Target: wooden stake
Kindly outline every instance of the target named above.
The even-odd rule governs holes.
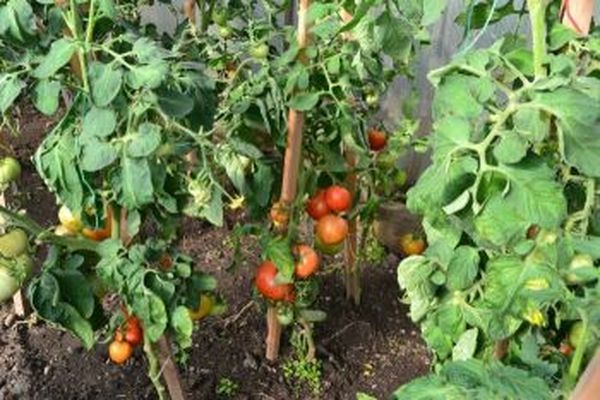
[[[561,5],[560,12],[561,20],[564,25],[571,28],[580,35],[586,36],[589,32],[591,21],[594,11],[594,0],[563,0]]]
[[[284,163],[281,194],[280,199],[281,204],[285,206],[290,206],[294,201],[297,195],[298,177],[301,157],[303,125],[304,120],[302,112],[290,108],[288,115],[288,129],[287,144],[284,159]],[[274,361],[278,358],[282,328],[277,317],[277,311],[275,307],[269,305],[267,314],[266,358],[270,361]],[[300,59],[303,63],[307,61],[303,53],[302,49],[306,48],[308,41],[308,12],[310,0],[300,0],[298,15],[298,27],[297,38],[300,51]],[[283,226],[279,229],[283,232],[287,231],[287,226]]]
[[[170,399],[173,400],[184,400],[186,397],[182,387],[180,376],[176,365],[173,359],[170,342],[166,335],[160,338],[157,343],[162,375],[166,384]]]
[[[600,348],[598,348],[595,355],[580,378],[570,398],[572,400],[591,400],[598,399],[598,395],[600,392]]]
[[[353,301],[355,305],[359,305],[361,298],[361,281],[360,266],[356,258],[358,246],[358,215],[350,220],[348,226],[348,235],[346,240],[344,253],[345,269],[345,276],[346,298]],[[356,155],[350,150],[346,150],[346,158],[347,164],[350,170],[346,180],[346,187],[352,194],[353,198],[356,198],[357,190],[357,175],[354,169],[357,162]]]

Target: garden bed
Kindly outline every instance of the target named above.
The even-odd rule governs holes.
[[[291,351],[284,335],[281,362],[272,365],[264,360],[264,314],[252,297],[252,278],[260,253],[253,243],[245,243],[243,248],[245,264],[234,271],[228,270],[232,259],[232,250],[225,244],[235,221],[229,220],[224,228],[217,229],[204,222],[185,219],[180,247],[194,258],[196,266],[214,275],[228,304],[227,313],[205,320],[195,331],[188,363],[179,368],[190,400],[216,398],[217,389],[224,389],[223,379],[228,379],[239,388],[228,398],[245,399],[288,399],[293,398],[354,399],[357,392],[365,392],[384,399],[399,386],[428,371],[429,355],[417,329],[407,316],[407,307],[400,303],[397,286],[396,269],[399,259],[391,254],[383,265],[372,265],[365,269],[363,303],[358,309],[345,300],[342,272],[325,271],[318,307],[328,312],[328,322],[316,326],[315,339],[318,344],[318,357],[322,362],[321,393],[314,396],[307,387],[296,388],[286,382],[282,368]],[[147,370],[141,350],[126,366],[120,367],[108,362],[106,345],[98,345],[89,353],[70,334],[57,331],[42,323],[17,320],[12,316],[12,306],[8,304],[0,308],[0,399],[140,399],[155,398],[154,390],[146,374]],[[8,139],[22,164],[24,171],[20,186],[19,198],[10,201],[22,204],[30,216],[45,226],[57,224],[55,198],[45,190],[29,160],[49,122],[36,118],[34,112],[25,109],[21,137]]]

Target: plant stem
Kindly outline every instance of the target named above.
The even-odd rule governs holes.
[[[148,362],[148,375],[153,385],[158,396],[159,400],[164,400],[166,391],[160,380],[160,374],[161,374],[159,361],[154,351],[153,346],[148,338],[144,338],[144,344],[143,349],[146,355]]]
[[[546,69],[544,65],[546,60],[547,53],[546,36],[546,28],[545,13],[547,5],[545,0],[527,0],[532,31],[533,49],[533,55],[534,71],[536,79],[538,79],[546,77],[547,73]]]
[[[579,343],[576,344],[575,352],[572,359],[567,373],[567,377],[565,381],[565,388],[569,393],[573,389],[577,381],[583,360],[583,359],[587,345],[589,333],[589,328],[587,320],[584,317],[583,322],[583,327],[581,337]]]
[[[86,43],[83,34],[78,12],[77,5],[75,0],[70,0],[70,13],[71,19],[70,23],[71,29],[71,33],[76,41],[79,43],[79,47],[77,51],[78,55],[81,77],[83,84],[84,92],[89,93],[90,91],[87,73],[86,54],[87,49],[82,47],[82,41],[85,48]],[[93,12],[93,4],[89,10]],[[89,30],[93,29],[88,26]]]

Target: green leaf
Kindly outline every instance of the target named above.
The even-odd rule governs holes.
[[[92,138],[83,144],[81,160],[81,167],[84,171],[91,172],[99,171],[113,163],[118,158],[118,153],[114,146],[109,143],[104,142],[94,138]]]
[[[220,188],[213,186],[211,194],[210,201],[207,205],[202,211],[200,215],[201,217],[206,219],[212,224],[218,227],[223,226],[223,209],[222,192]]]
[[[35,78],[42,79],[46,79],[55,75],[61,67],[67,64],[77,49],[77,44],[71,39],[62,38],[52,43],[49,53],[44,57],[42,61],[32,73]]]
[[[50,116],[54,114],[58,108],[61,85],[58,81],[42,80],[34,87],[33,99],[33,103],[38,110],[44,114]]]
[[[34,281],[30,286],[28,292],[29,301],[36,312],[40,317],[46,320],[57,324],[72,333],[80,339],[86,349],[91,349],[95,341],[93,331],[90,323],[79,313],[77,309],[63,299],[59,283],[55,277],[50,273],[43,273],[38,280]]]
[[[109,64],[103,64],[98,62],[94,62],[89,67],[88,72],[92,97],[96,106],[101,107],[105,107],[109,105],[118,94],[120,92],[122,83],[122,71]]]
[[[293,282],[294,266],[295,261],[291,251],[291,244],[287,239],[280,237],[273,237],[267,244],[264,250],[264,257],[274,263],[279,271],[277,281],[281,283],[289,283]]]
[[[74,307],[80,314],[83,318],[87,319],[91,317],[93,313],[95,305],[94,295],[90,286],[84,275],[77,270],[71,269],[54,269],[52,272],[59,284],[62,299]]]
[[[22,90],[26,85],[23,81],[19,80],[16,75],[10,74],[0,74],[0,113],[6,112],[20,94]]]
[[[188,309],[184,306],[179,306],[175,308],[175,309],[171,317],[170,325],[175,333],[175,339],[181,349],[183,350],[191,347],[192,344],[193,322],[190,317]]]
[[[477,276],[479,269],[479,264],[480,258],[477,249],[467,246],[459,246],[454,252],[448,266],[447,279],[446,284],[449,290],[462,290],[471,286]]]
[[[495,157],[500,163],[509,164],[513,164],[522,160],[525,156],[529,147],[527,141],[523,139],[520,135],[513,131],[507,131],[502,134],[500,143],[494,148],[493,153]]]
[[[146,159],[126,157],[122,157],[121,166],[121,180],[120,203],[128,209],[139,209],[143,206],[152,202],[154,191],[152,183],[152,178],[150,168]]]
[[[435,122],[432,143],[434,159],[442,161],[450,158],[452,153],[473,144],[471,141],[471,126],[467,119],[454,116],[448,116]]]
[[[558,119],[558,124],[560,135],[564,144],[564,158],[584,174],[594,177],[600,177],[600,104],[597,99],[589,96],[585,93],[571,88],[560,88],[552,92],[538,93],[534,100],[534,105],[539,105],[545,110],[552,112]],[[596,84],[595,91],[600,91],[600,84]]]
[[[429,278],[435,269],[431,262],[422,256],[412,256],[403,260],[400,264],[397,271],[399,285],[401,289],[406,291],[406,294],[410,302],[410,313],[411,319],[415,322],[420,321],[431,309],[435,303],[433,296],[436,289]]]
[[[326,320],[327,316],[327,315],[324,311],[318,310],[314,310],[302,309],[299,313],[300,317],[306,321],[311,323],[318,322],[322,322]]]
[[[319,101],[320,96],[319,93],[306,93],[300,94],[295,96],[289,101],[288,106],[299,111],[308,111],[312,109],[316,106]]]
[[[138,126],[138,128],[136,132],[128,136],[129,141],[127,142],[126,151],[128,156],[138,158],[147,157],[155,151],[161,143],[161,135],[160,126],[148,122],[144,122]]]
[[[159,105],[163,112],[169,116],[175,118],[182,118],[189,114],[194,109],[194,102],[192,97],[179,91],[170,89],[162,89],[157,91]]]
[[[112,134],[116,128],[117,120],[116,114],[112,109],[92,107],[84,116],[82,124],[82,136],[87,139],[94,138],[92,137],[103,138]]]
[[[477,346],[478,329],[476,328],[465,330],[458,340],[452,351],[452,361],[458,361],[467,360],[473,357],[475,353]]]
[[[167,62],[160,62],[147,65],[137,66],[127,72],[126,79],[127,84],[134,89],[139,89],[143,87],[150,89],[155,89],[161,85],[169,73],[169,66]]]
[[[142,289],[133,296],[132,307],[133,314],[135,314],[142,322],[145,334],[151,342],[155,342],[162,337],[167,327],[168,321],[168,315],[165,305],[158,295],[147,289]]]

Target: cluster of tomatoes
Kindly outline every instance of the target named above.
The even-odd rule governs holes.
[[[337,254],[341,249],[348,233],[348,224],[346,220],[338,214],[347,212],[350,208],[352,203],[352,195],[345,187],[334,185],[319,191],[314,196],[309,199],[306,208],[308,215],[316,222],[315,231],[316,236],[315,239],[316,247],[325,254]]]
[[[108,348],[109,356],[112,362],[119,365],[125,363],[132,355],[135,347],[141,344],[143,340],[143,331],[140,322],[134,315],[127,317],[125,323],[116,330],[113,341],[110,344]]]
[[[334,254],[339,252],[348,233],[348,223],[340,214],[348,211],[352,203],[352,195],[345,187],[334,185],[324,190],[320,190],[307,201],[306,211],[310,217],[316,221],[315,234],[316,247],[325,254]],[[273,301],[295,302],[295,292],[293,283],[279,283],[276,279],[278,272],[277,266],[271,261],[267,260],[258,267],[255,278],[256,289],[266,298]],[[320,264],[320,258],[317,252],[310,246],[306,244],[298,244],[291,249],[296,259],[294,267],[294,276],[298,279],[306,279],[315,274]],[[271,217],[276,227],[287,223],[287,214],[280,204],[276,202],[271,211]]]
[[[59,210],[58,217],[60,225],[56,227],[55,232],[58,236],[71,236],[80,234],[91,240],[97,241],[101,241],[111,237],[112,230],[111,227],[111,217],[112,211],[109,206],[107,210],[104,228],[94,229],[86,227],[81,220],[80,216],[73,214],[69,208],[63,205]]]

